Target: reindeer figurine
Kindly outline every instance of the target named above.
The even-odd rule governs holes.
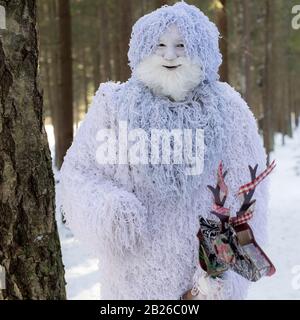
[[[230,217],[230,209],[225,207],[225,204],[228,193],[228,188],[225,182],[227,171],[223,172],[222,163],[220,163],[218,170],[218,178],[216,187],[208,185],[214,197],[214,203],[211,213],[219,218],[219,221],[212,220],[199,217],[200,227],[197,236],[199,239],[199,260],[201,268],[206,272],[206,276],[215,279],[222,278],[222,274],[229,269],[233,270],[250,281],[257,281],[263,276],[272,276],[275,272],[275,268],[270,260],[257,243],[251,228],[247,222],[252,218],[254,210],[255,199],[252,200],[256,187],[275,167],[275,160],[258,176],[256,176],[258,165],[253,168],[249,166],[251,178],[251,182],[240,187],[238,191],[238,195],[243,195],[243,202],[235,217]],[[197,299],[196,296],[199,292],[193,292],[193,290],[189,290],[180,298],[184,300]]]

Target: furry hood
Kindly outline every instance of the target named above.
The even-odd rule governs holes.
[[[171,24],[175,23],[184,39],[187,56],[201,63],[205,73],[204,80],[211,82],[219,79],[218,71],[219,67],[222,62],[222,57],[218,45],[219,33],[217,27],[196,7],[181,1],[171,6],[165,5],[158,9],[142,17],[133,25],[128,53],[129,65],[133,73],[137,65],[146,57],[153,53],[161,35]]]

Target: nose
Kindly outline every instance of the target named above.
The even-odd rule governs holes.
[[[164,59],[167,60],[173,60],[177,58],[176,52],[175,52],[174,48],[169,48],[171,47],[167,48],[166,47],[166,51],[164,55]]]

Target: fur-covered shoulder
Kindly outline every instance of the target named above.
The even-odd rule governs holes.
[[[218,81],[215,87],[215,93],[221,101],[221,105],[225,108],[224,112],[228,118],[235,121],[237,125],[247,123],[252,126],[256,126],[256,120],[254,115],[247,103],[243,98],[239,92],[233,87],[227,83]]]
[[[238,107],[243,111],[248,110],[250,109],[248,105],[241,95],[235,88],[228,84],[229,83],[217,81],[216,84],[216,90],[219,96],[225,100],[225,103],[230,105],[234,108]]]
[[[108,94],[116,90],[122,86],[122,83],[118,81],[116,82],[111,80],[106,82],[100,83],[98,90],[97,89],[96,94],[104,94],[102,95]]]
[[[111,81],[107,82],[101,83],[94,95],[88,110],[78,129],[74,140],[79,140],[78,137],[83,136],[95,136],[95,134],[99,128],[108,127],[112,124],[116,113],[116,103],[114,98],[115,94],[119,89],[121,85],[120,83]]]
[[[117,92],[122,87],[122,83],[120,82],[109,81],[101,83],[95,94],[94,99],[96,99],[96,101],[99,101],[101,99],[106,101],[108,105],[108,109],[110,107],[113,107],[114,103],[113,104],[114,97],[113,99],[115,92]]]

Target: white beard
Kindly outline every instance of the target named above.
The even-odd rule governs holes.
[[[153,54],[145,59],[136,67],[136,74],[138,78],[156,94],[168,96],[172,98],[176,101],[184,100],[190,90],[194,89],[203,79],[204,74],[201,65],[192,61],[192,60],[186,57],[178,57],[176,61],[168,62],[160,56]],[[162,65],[182,65],[174,69],[167,69]]]

